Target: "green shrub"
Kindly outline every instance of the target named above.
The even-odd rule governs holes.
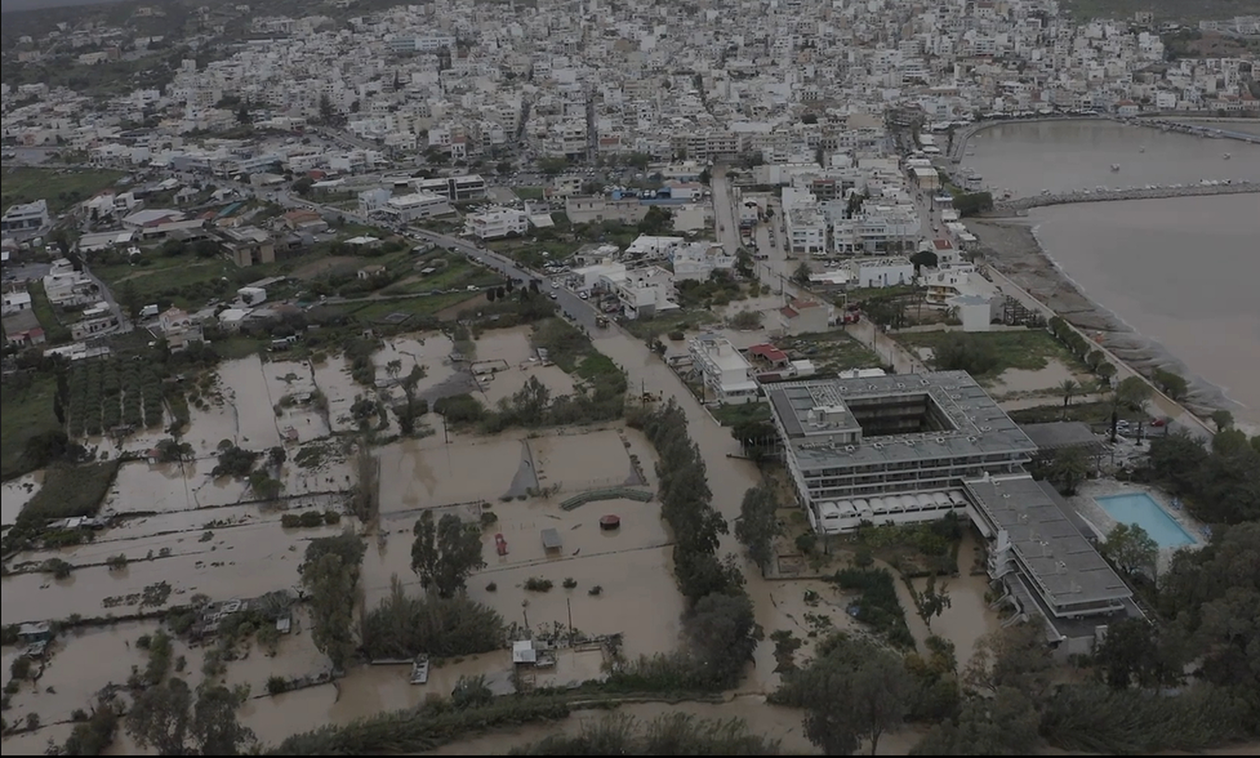
[[[286,692],[289,688],[289,682],[283,677],[274,675],[269,677],[266,683],[266,688],[269,694],[276,695]]]
[[[314,528],[320,526],[325,522],[323,516],[319,511],[313,510],[309,510],[300,514],[300,525],[304,528]]]
[[[301,525],[301,519],[299,515],[295,513],[284,513],[281,518],[281,522],[282,528],[289,529],[299,528]]]
[[[475,602],[463,595],[450,598],[409,597],[395,577],[390,595],[368,614],[363,624],[362,649],[369,658],[406,658],[422,653],[445,657],[476,654],[502,648],[506,642],[503,619],[491,608]]]
[[[56,579],[63,579],[68,578],[75,568],[72,565],[65,561],[59,558],[51,558],[45,561],[42,568],[45,573],[52,573]]]
[[[524,590],[536,592],[547,592],[551,590],[554,585],[552,581],[548,579],[537,577],[531,577],[526,580],[524,584]]]

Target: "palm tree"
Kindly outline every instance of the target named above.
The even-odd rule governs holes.
[[[1082,388],[1074,379],[1065,379],[1058,388],[1062,394],[1064,403],[1063,408],[1062,419],[1066,420],[1067,413],[1071,398],[1075,396]]]

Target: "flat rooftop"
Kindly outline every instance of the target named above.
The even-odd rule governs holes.
[[[1067,516],[1068,507],[1052,486],[1026,476],[983,481],[968,481],[963,484],[973,503],[993,526],[1007,532],[1012,549],[1018,556],[1032,585],[1056,613],[1067,607],[1119,603],[1132,597],[1132,592]]]
[[[1031,456],[1038,447],[965,371],[926,373],[777,383],[766,387],[766,395],[802,470],[973,456],[1021,454]],[[853,410],[898,402],[912,403],[921,402],[930,408],[935,428],[901,433],[870,434]],[[833,433],[863,428],[861,439],[844,444],[832,441]],[[815,411],[826,408],[825,415]]]
[[[1066,448],[1078,447],[1090,454],[1099,454],[1105,449],[1098,436],[1094,434],[1090,426],[1082,422],[1047,422],[1049,423],[1021,424],[1021,428],[1043,453]]]

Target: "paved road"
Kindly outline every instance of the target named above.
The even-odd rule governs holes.
[[[104,302],[109,306],[118,326],[113,333],[129,333],[134,329],[134,325],[116,301],[112,292],[108,286],[91,272],[88,266],[84,263],[83,274],[98,286],[99,293]]]

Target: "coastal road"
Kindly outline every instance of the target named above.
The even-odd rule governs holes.
[[[1104,345],[1096,342],[1089,333],[1069,324],[1075,330],[1097,347],[1118,370],[1112,382],[1117,383],[1133,375],[1152,387],[1153,395],[1147,409],[1153,409],[1153,414],[1171,419],[1169,432],[1184,430],[1195,436],[1210,439],[1214,434],[1214,430],[1208,424],[1159,390],[1144,376],[1133,369]],[[1048,306],[1041,302],[991,265],[987,270],[987,276],[1006,294],[1012,295],[1027,307],[1041,313],[1048,319],[1058,315]]]

